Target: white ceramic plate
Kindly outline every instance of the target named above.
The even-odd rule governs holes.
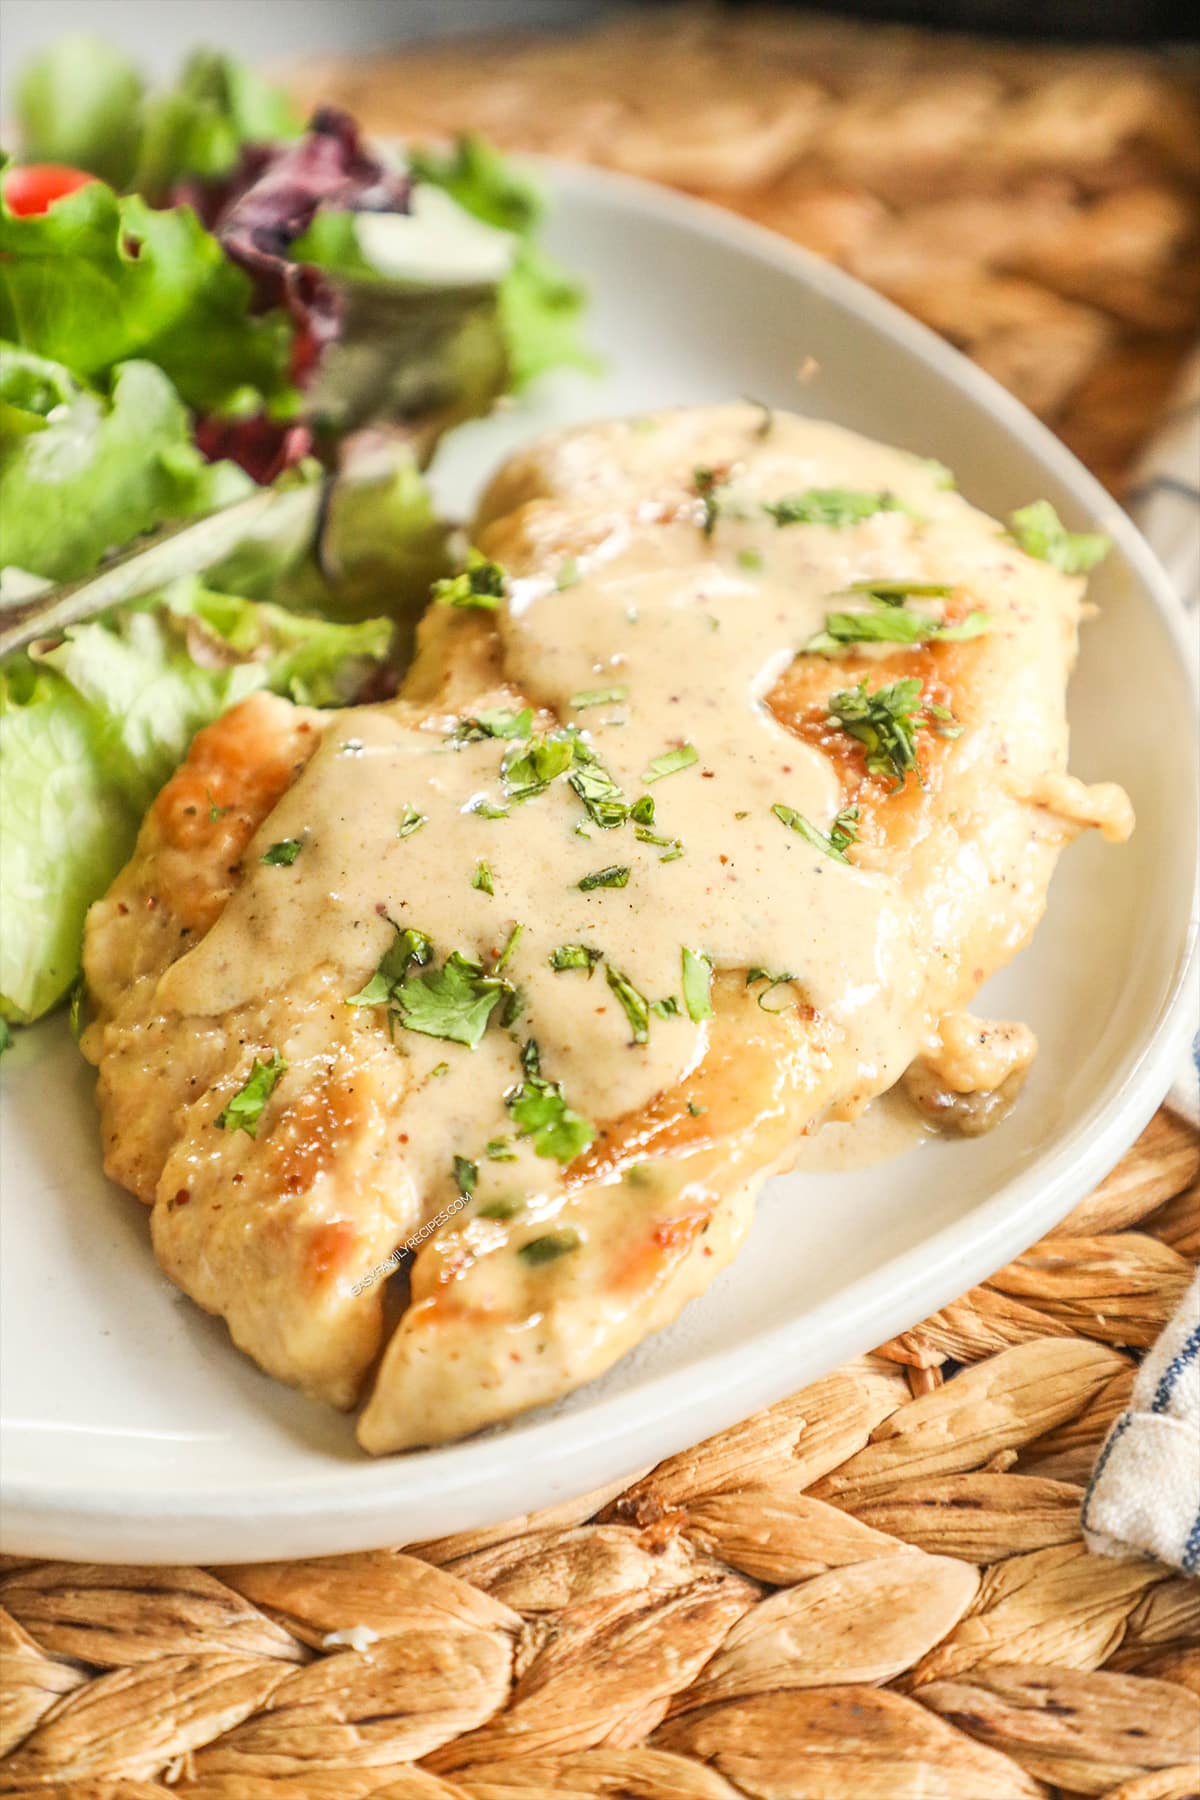
[[[337,1552],[476,1527],[598,1487],[747,1415],[934,1310],[1031,1243],[1108,1170],[1156,1107],[1187,1020],[1184,987],[1196,854],[1195,729],[1164,576],[1126,519],[1070,455],[987,377],[859,285],[766,233],[653,188],[586,169],[544,170],[556,203],[549,245],[593,284],[592,333],[609,360],[605,378],[548,382],[527,404],[455,434],[436,471],[442,503],[465,514],[481,479],[509,448],[561,422],[742,394],[806,409],[951,464],[967,496],[997,515],[1046,494],[1073,526],[1100,525],[1117,545],[1092,586],[1103,616],[1090,627],[1070,700],[1076,773],[1121,780],[1133,794],[1140,825],[1126,849],[1083,840],[1065,855],[1036,944],[986,990],[985,1009],[1031,1020],[1042,1050],[1018,1109],[987,1139],[929,1146],[858,1174],[788,1176],[770,1183],[743,1256],[677,1324],[564,1404],[458,1446],[372,1462],[356,1451],[349,1422],[268,1380],[230,1346],[224,1328],[175,1292],[153,1264],[142,1207],[100,1177],[91,1080],[60,1019],[23,1035],[3,1067],[3,1468],[8,1549],[30,1554],[116,1560],[231,1560]],[[796,372],[811,357],[819,372],[801,387]]]

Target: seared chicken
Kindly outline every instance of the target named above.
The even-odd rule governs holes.
[[[908,1071],[917,1099],[971,1131],[1011,1098],[1034,1048],[1027,1031],[970,1019],[969,999],[1035,930],[1058,851],[1084,825],[1122,839],[1133,821],[1120,789],[1082,786],[1066,773],[1065,701],[1084,583],[1033,557],[951,490],[935,467],[828,426],[739,404],[573,430],[513,458],[484,497],[472,564],[431,606],[404,690],[396,702],[321,715],[260,695],[204,731],[148,815],[134,858],[88,920],[85,969],[97,1014],[84,1048],[97,1065],[107,1170],[151,1206],[153,1243],[164,1269],[270,1373],[343,1407],[370,1390],[358,1425],[362,1445],[377,1453],[450,1439],[544,1403],[594,1377],[706,1287],[739,1247],[758,1187],[825,1121],[851,1119]],[[411,1278],[389,1338],[383,1298],[398,1268]]]

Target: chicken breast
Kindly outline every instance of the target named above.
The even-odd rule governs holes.
[[[372,1453],[443,1441],[506,1418],[594,1378],[707,1285],[738,1249],[758,1187],[824,1120],[853,1118],[906,1073],[930,1112],[977,1130],[1011,1097],[1034,1047],[1025,1029],[976,1021],[964,1010],[977,989],[1035,930],[1058,851],[1084,825],[1119,841],[1133,823],[1120,789],[1082,786],[1067,775],[1065,701],[1084,583],[1033,557],[945,485],[944,471],[831,426],[740,404],[572,430],[512,459],[483,500],[473,563],[431,606],[403,693],[391,703],[320,715],[257,696],[202,733],[147,817],[135,857],[88,920],[85,968],[97,1016],[83,1043],[97,1066],[107,1169],[152,1206],[152,1240],[163,1267],[271,1373],[344,1407],[369,1388],[358,1437]],[[395,1287],[399,1317],[388,1335],[383,1295]]]

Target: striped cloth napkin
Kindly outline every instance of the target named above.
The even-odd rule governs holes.
[[[1089,1548],[1118,1558],[1146,1553],[1193,1576],[1200,1574],[1200,1276],[1198,1272],[1176,1314],[1144,1360],[1135,1381],[1129,1409],[1114,1423],[1098,1459],[1084,1501],[1082,1520]],[[1189,618],[1189,643],[1200,654],[1200,355],[1192,360],[1180,393],[1139,472],[1128,506],[1171,576]],[[1200,1032],[1166,1099],[1169,1106],[1200,1127]]]

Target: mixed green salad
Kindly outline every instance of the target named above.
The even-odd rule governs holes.
[[[168,92],[147,92],[136,69],[104,43],[73,37],[27,68],[17,90],[18,153],[0,166],[0,1020],[28,1023],[64,999],[78,978],[83,916],[129,855],[143,812],[200,726],[258,687],[321,706],[387,693],[429,589],[452,565],[450,530],[435,514],[421,473],[444,432],[555,365],[592,366],[580,335],[581,289],[537,247],[540,201],[528,184],[479,139],[398,159],[366,141],[348,115],[325,106],[303,123],[283,95],[225,56],[198,51]]]

